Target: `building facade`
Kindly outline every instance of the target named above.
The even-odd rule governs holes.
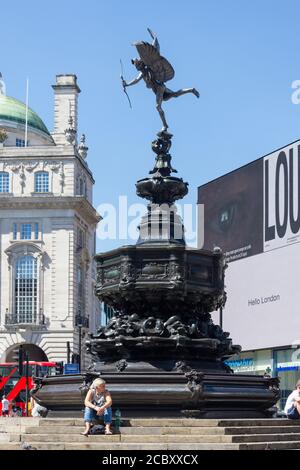
[[[88,330],[95,330],[100,316],[100,304],[94,295],[95,269],[93,258],[95,251],[96,227],[100,218],[93,206],[92,195],[94,180],[86,160],[88,150],[83,136],[78,146],[77,137],[78,98],[80,92],[75,75],[58,75],[54,87],[54,130],[51,134],[39,116],[24,104],[6,95],[4,81],[0,75],[0,273],[0,361],[7,362],[14,358],[21,343],[28,352],[31,360],[67,361],[68,349],[73,353],[73,359],[78,355]],[[81,352],[81,366],[85,366],[85,357]]]

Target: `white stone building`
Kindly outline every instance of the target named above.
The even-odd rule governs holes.
[[[92,204],[93,176],[86,162],[87,150],[83,137],[77,145],[77,118],[79,89],[75,75],[58,75],[53,87],[55,100],[54,130],[51,135],[38,115],[19,101],[6,96],[4,83],[0,73],[0,307],[0,362],[10,361],[15,356],[20,344],[28,351],[31,360],[67,361],[67,345],[69,341],[71,353],[79,354],[79,330],[83,346],[88,330],[94,331],[100,315],[100,304],[94,295],[95,271],[94,263],[96,228],[100,218]],[[81,358],[82,369],[86,365],[83,352]],[[28,138],[25,146],[25,133]]]

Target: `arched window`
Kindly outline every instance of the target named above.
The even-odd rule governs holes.
[[[5,172],[0,172],[0,193],[8,193],[9,191],[9,173]]]
[[[37,319],[37,307],[38,297],[37,286],[38,282],[37,269],[37,259],[30,255],[26,255],[17,259],[15,269],[15,278],[14,282],[15,290],[15,300],[14,304],[15,308],[14,314],[17,323],[35,323]]]
[[[35,173],[35,192],[40,193],[44,193],[49,192],[49,173],[47,172],[41,171]]]

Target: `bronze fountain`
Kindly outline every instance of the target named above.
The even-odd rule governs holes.
[[[240,351],[240,347],[232,344],[229,334],[213,323],[210,313],[225,305],[224,276],[226,265],[222,251],[218,249],[210,251],[187,248],[185,243],[183,223],[176,210],[175,202],[188,193],[188,183],[171,174],[177,171],[172,168],[170,151],[172,139],[161,105],[163,101],[189,93],[200,96],[194,87],[173,92],[163,84],[174,76],[173,67],[160,53],[157,37],[149,30],[154,43],[140,42],[135,44],[141,58],[132,61],[139,71],[138,78],[128,83],[121,76],[124,89],[143,79],[156,95],[157,109],[164,125],[151,145],[156,157],[154,167],[146,178],[139,180],[136,184],[137,195],[149,201],[147,214],[141,219],[139,240],[135,245],[125,246],[96,256],[97,268],[96,296],[114,309],[116,314],[106,326],[100,327],[96,334],[91,334],[86,346],[91,358],[91,364],[87,371],[79,375],[48,377],[36,380],[37,387],[34,393],[36,399],[53,413],[68,413],[72,415],[83,408],[83,401],[88,386],[95,377],[100,376],[106,380],[113,398],[114,408],[120,408],[124,417],[139,416],[248,417],[270,416],[269,410],[279,398],[278,379],[253,375],[235,374],[223,361]]]

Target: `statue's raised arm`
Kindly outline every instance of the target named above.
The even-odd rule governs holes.
[[[198,91],[194,88],[181,89],[177,91],[173,91],[166,87],[165,83],[173,78],[175,74],[175,72],[172,66],[167,59],[160,55],[160,46],[156,35],[148,27],[148,31],[153,40],[153,44],[143,41],[141,41],[134,43],[139,55],[139,58],[133,59],[132,63],[139,72],[138,76],[130,82],[123,81],[123,88],[134,85],[142,79],[144,80],[148,88],[152,89],[156,96],[156,107],[162,120],[163,126],[162,131],[167,131],[168,127],[164,112],[161,106],[163,101],[178,97],[185,94],[190,93],[194,94],[198,99],[200,95]]]

